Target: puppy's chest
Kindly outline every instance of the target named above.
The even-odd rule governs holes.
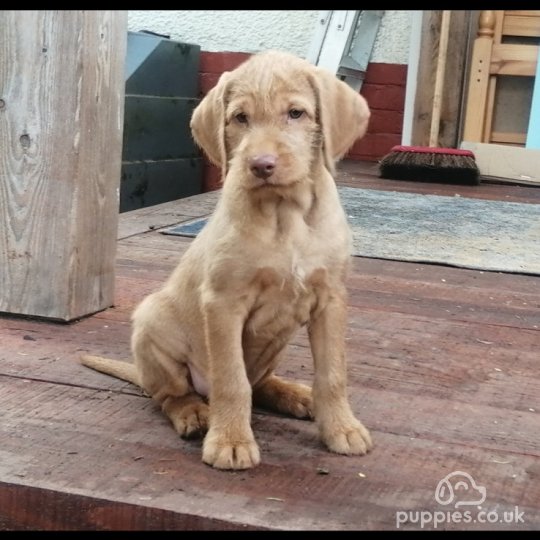
[[[249,329],[258,332],[279,333],[289,328],[293,328],[306,324],[315,310],[322,309],[328,296],[329,284],[329,273],[327,269],[322,267],[312,267],[294,261],[288,269],[267,267],[262,267],[256,270],[253,281],[256,293],[247,323]]]

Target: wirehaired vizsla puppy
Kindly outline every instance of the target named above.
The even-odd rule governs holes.
[[[333,177],[335,163],[366,130],[370,113],[365,99],[330,73],[288,53],[271,51],[255,55],[232,72],[226,72],[193,112],[191,124],[194,139],[223,173],[223,189],[216,210],[161,289],[145,298],[133,313],[132,349],[134,364],[85,355],[83,364],[140,386],[159,403],[181,437],[204,435],[202,461],[220,469],[246,469],[260,463],[259,449],[250,424],[252,403],[300,418],[315,418],[323,443],[332,451],[343,454],[365,454],[372,446],[368,431],[355,417],[348,402],[344,340],[347,304],[345,282],[350,256],[350,232]],[[315,370],[313,388],[280,378],[273,373],[284,356],[285,346],[302,326],[307,325]]]

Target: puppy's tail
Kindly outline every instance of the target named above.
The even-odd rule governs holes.
[[[140,387],[142,386],[140,380],[137,370],[135,365],[127,362],[114,360],[91,355],[82,355],[80,359],[81,363],[86,366],[95,370],[129,382]]]

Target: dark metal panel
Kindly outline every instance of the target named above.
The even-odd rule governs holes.
[[[192,112],[199,101],[193,98],[162,98],[142,96],[131,96],[127,95],[125,101],[125,112],[123,150],[123,161],[175,159],[186,157],[198,157],[198,152],[190,132],[189,123]]]
[[[187,43],[182,43],[147,34],[128,32],[128,55],[126,65],[126,94],[173,97],[171,96],[198,97],[198,76],[200,53],[200,46]]]
[[[153,205],[201,193],[202,183],[202,158],[188,158],[182,159],[151,162],[146,161],[127,163],[123,163],[121,181],[120,204],[120,212],[123,212]]]

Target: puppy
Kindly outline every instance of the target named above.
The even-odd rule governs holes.
[[[139,385],[159,403],[181,437],[204,435],[202,461],[219,469],[247,469],[260,463],[260,454],[250,423],[252,404],[301,418],[315,418],[322,441],[333,453],[363,455],[373,446],[367,429],[354,417],[347,396],[344,342],[347,303],[345,282],[351,251],[351,235],[333,178],[335,163],[366,130],[370,113],[365,100],[331,73],[285,52],[269,51],[253,56],[235,70],[225,73],[192,113],[191,128],[195,141],[222,170],[223,188],[216,210],[161,289],[145,298],[134,312],[131,344],[134,364],[85,355],[82,360],[85,365]],[[274,374],[289,340],[307,324],[315,371],[313,388],[282,379]]]

